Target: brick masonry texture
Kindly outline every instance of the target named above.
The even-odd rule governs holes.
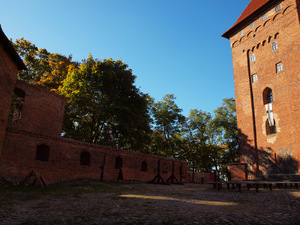
[[[18,70],[16,65],[11,60],[9,56],[4,50],[2,43],[0,45],[0,86],[1,84],[0,93],[0,146],[0,156],[1,158],[1,153],[4,140],[5,131],[7,125],[9,112],[14,89],[14,85],[16,82],[17,77],[16,77]]]
[[[152,180],[156,175],[158,171],[158,160],[160,160],[160,170],[162,176],[165,180],[172,175],[173,160],[165,158],[144,154],[116,149],[104,146],[99,146],[73,140],[69,139],[49,137],[10,129],[8,129],[6,133],[2,157],[0,158],[1,175],[14,181],[20,181],[26,177],[31,171],[35,171],[43,175],[43,176],[48,183],[54,183],[73,179],[82,178],[100,179],[102,172],[103,164],[103,180],[117,180],[119,169],[116,169],[115,162],[117,157],[121,157],[122,161],[122,167],[124,179],[146,181]],[[50,147],[49,154],[49,160],[45,161],[35,160],[37,145],[45,144]],[[180,180],[180,170],[182,170],[182,176],[187,177],[187,171],[186,162],[178,161],[174,161],[174,168],[175,176]],[[90,165],[80,165],[80,159],[81,153],[86,151],[90,153]],[[145,160],[147,164],[147,171],[142,171],[142,164]]]
[[[274,10],[276,5],[272,5],[262,13],[254,15],[254,19],[243,26],[239,31],[230,37],[230,41],[232,52],[234,75],[238,127],[240,130],[240,141],[243,154],[240,161],[248,163],[249,172],[252,171],[249,178],[254,178],[258,175],[277,172],[270,167],[279,166],[285,159],[289,165],[286,166],[295,168],[294,172],[299,174],[300,148],[300,86],[300,35],[299,14],[300,0],[285,0],[283,1],[277,1],[281,9],[277,12]],[[263,93],[266,88],[272,89],[273,97],[273,112],[276,125],[276,133],[272,134],[267,134],[266,129],[267,115],[263,99]],[[282,63],[283,70],[277,73],[276,68],[276,63]],[[278,50],[272,51],[272,44],[275,40],[278,45]],[[258,78],[258,82],[252,82],[251,78],[254,73]],[[255,54],[255,61],[250,63],[251,54]],[[260,173],[254,172],[258,162]],[[253,94],[253,106],[251,99],[251,87]],[[265,14],[266,18],[263,22],[262,16]],[[257,145],[258,152],[255,151],[255,145]],[[252,22],[254,27],[249,26]],[[235,169],[236,176],[242,176],[237,174]]]
[[[17,80],[18,65],[11,56],[11,52],[7,52],[3,46],[8,43],[0,40],[0,141],[0,176],[14,182],[21,182],[32,171],[42,175],[45,180],[48,184],[81,178],[112,180],[117,181],[121,166],[124,180],[128,180],[151,181],[158,173],[158,168],[160,165],[160,174],[165,181],[172,175],[173,171],[176,178],[183,181],[187,178],[187,162],[117,149],[77,141],[70,139],[60,138],[64,112],[65,98],[56,94],[35,86],[29,84],[23,81]],[[13,95],[15,89],[21,90],[25,95],[22,107],[20,120],[16,123],[8,122]],[[38,154],[38,148],[42,148],[42,156]],[[120,162],[117,162],[117,158],[122,160],[120,167]]]
[[[20,123],[16,124],[10,124],[10,126],[18,129],[34,133],[50,136],[56,137],[60,137],[61,133],[64,111],[65,98],[64,97],[48,91],[29,84],[23,81],[17,80],[15,87],[22,90],[25,94]]]

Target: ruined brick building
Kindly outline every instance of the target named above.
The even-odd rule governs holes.
[[[230,40],[232,52],[235,88],[237,117],[241,150],[240,164],[234,164],[229,167],[232,173],[233,179],[245,179],[245,171],[249,178],[256,178],[260,176],[270,177],[281,174],[299,174],[300,146],[300,77],[300,0],[252,0],[233,26],[221,36]]]
[[[15,182],[22,182],[33,170],[37,179],[41,178],[48,183],[53,183],[80,178],[86,178],[106,180],[116,180],[119,178],[126,180],[131,180],[150,181],[158,175],[166,181],[170,178],[184,181],[187,174],[187,162],[180,161],[134,152],[130,152],[118,149],[81,142],[61,137],[61,132],[63,119],[65,99],[64,97],[17,79],[18,70],[26,69],[26,67],[3,32],[0,26],[0,147],[0,176]]]

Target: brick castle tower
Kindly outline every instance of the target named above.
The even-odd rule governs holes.
[[[300,55],[300,0],[252,0],[233,26],[221,36],[230,40],[232,52],[235,88],[237,117],[241,152],[240,163],[229,166],[233,179],[245,179],[245,172],[248,179],[255,179],[259,176],[269,177],[274,176],[299,174],[300,168]]]

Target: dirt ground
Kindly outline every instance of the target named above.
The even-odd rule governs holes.
[[[244,190],[240,193],[235,190],[214,190],[210,185],[196,184],[174,185],[161,185],[141,183],[115,183],[83,180],[54,185],[45,188],[37,187],[24,187],[5,185],[0,186],[0,225],[25,224],[300,224],[300,189],[287,189],[261,190],[257,193],[253,190]]]

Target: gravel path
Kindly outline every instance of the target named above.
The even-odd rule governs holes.
[[[101,189],[102,183],[98,182],[96,187],[91,190],[91,186],[66,187],[71,191],[64,189],[63,193],[50,193],[34,195],[30,192],[22,190],[15,191],[0,195],[0,225],[25,224],[300,224],[300,190],[292,189],[261,190],[258,194],[253,190],[241,192],[224,190],[219,191],[211,189],[208,185],[191,184],[179,185],[158,185],[138,183],[134,184],[104,184],[105,189]]]

